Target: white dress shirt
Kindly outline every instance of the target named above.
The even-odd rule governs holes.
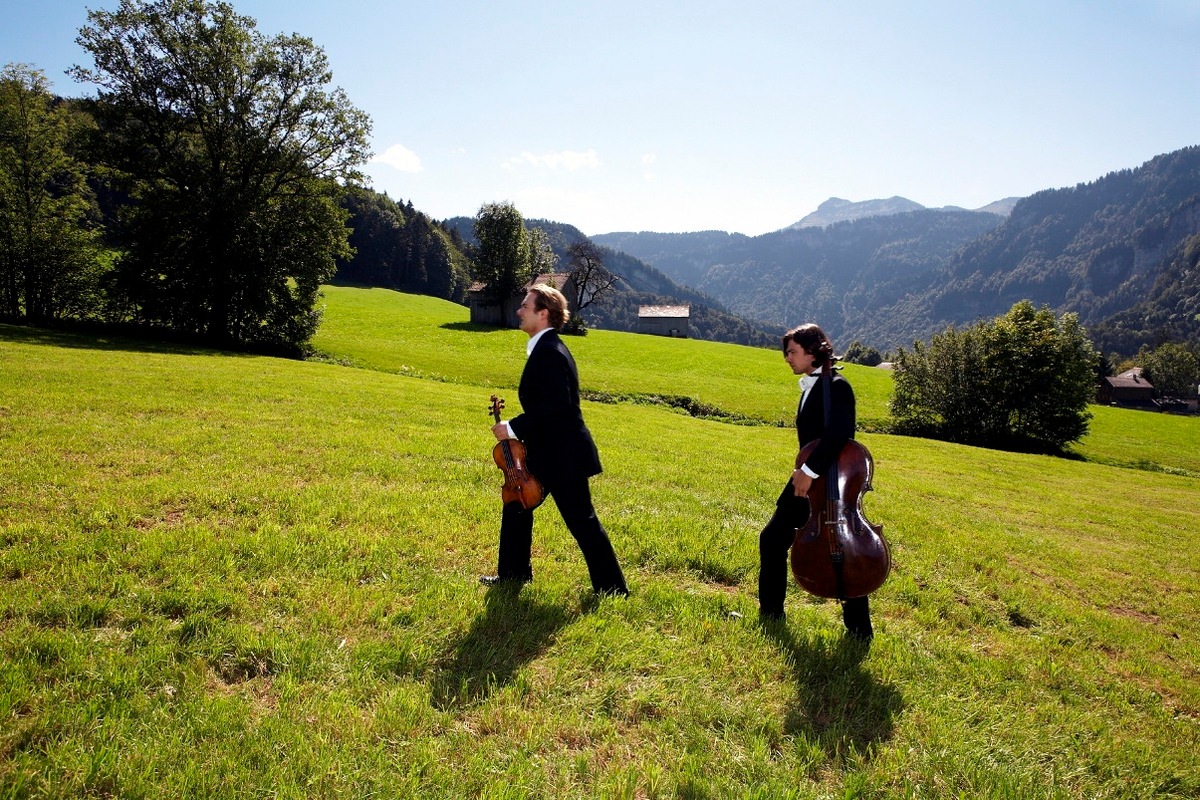
[[[801,402],[801,410],[819,379],[821,368],[816,368],[812,374],[803,376],[799,381],[802,393]],[[805,465],[801,465],[800,469],[811,478],[815,479],[820,476]]]

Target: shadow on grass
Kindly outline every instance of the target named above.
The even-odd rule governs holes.
[[[442,323],[439,327],[444,329],[469,332],[486,333],[498,333],[515,330],[517,329],[479,323],[469,322],[449,322],[447,323]]]
[[[770,622],[763,625],[763,633],[775,643],[787,657],[794,670],[797,686],[797,696],[785,719],[785,731],[818,744],[831,759],[843,760],[852,752],[870,756],[875,744],[890,739],[894,729],[894,717],[903,707],[903,699],[895,688],[881,683],[861,665],[871,646],[846,635],[831,648],[823,639],[798,640],[784,623]]]
[[[476,618],[465,635],[448,649],[438,666],[432,685],[432,704],[442,710],[462,708],[486,699],[490,694],[511,682],[518,669],[545,651],[553,642],[557,633],[575,616],[562,606],[536,602],[522,593],[519,585],[497,585],[486,591],[484,612]]]
[[[0,340],[29,344],[75,349],[180,355],[215,355],[233,357],[247,357],[255,355],[253,351],[223,350],[162,331],[144,331],[145,338],[139,338],[136,333],[104,330],[85,326],[54,328],[31,327],[22,325],[0,324]]]

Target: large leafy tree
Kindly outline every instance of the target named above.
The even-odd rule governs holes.
[[[1155,387],[1155,391],[1160,397],[1175,399],[1190,399],[1195,397],[1200,377],[1200,360],[1194,350],[1185,344],[1177,342],[1166,342],[1154,348],[1144,346],[1138,354],[1137,361],[1143,368],[1146,379]]]
[[[536,275],[553,269],[555,258],[547,237],[540,229],[527,230],[521,214],[511,202],[488,203],[480,208],[475,219],[473,232],[477,243],[473,273],[476,280],[487,285],[486,294],[492,302],[502,303],[520,293],[522,288]]]
[[[320,284],[334,274],[336,257],[348,255],[346,211],[338,205],[346,185],[360,181],[359,166],[366,161],[370,119],[335,88],[325,54],[310,39],[297,35],[263,36],[250,18],[236,14],[230,3],[201,0],[122,0],[115,11],[91,11],[77,41],[94,58],[94,69],[74,68],[75,78],[99,86],[97,109],[107,145],[105,156],[132,199],[121,225],[127,253],[119,265],[118,289],[134,322],[162,325],[228,345],[299,347],[311,337],[320,318],[315,308]]]
[[[1085,435],[1091,416],[1086,407],[1094,394],[1098,356],[1073,312],[1058,318],[1047,308],[1036,309],[1030,301],[1019,301],[1005,316],[961,330],[952,327],[932,338],[928,346],[916,343],[912,350],[901,349],[895,361],[895,378],[892,411],[899,431],[977,445],[1025,450],[1058,451]]]
[[[9,64],[0,73],[0,317],[38,321],[90,316],[97,310],[99,265],[96,233],[90,222],[96,206],[86,184],[84,166],[70,154],[72,135],[83,124],[81,116],[72,112],[69,105],[54,98],[43,73],[25,64]]]

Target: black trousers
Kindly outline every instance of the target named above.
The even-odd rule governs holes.
[[[628,590],[614,550],[604,528],[596,515],[592,502],[589,483],[586,477],[566,476],[550,482],[542,482],[554,501],[568,529],[582,551],[594,591],[598,593],[627,594]],[[532,579],[531,553],[534,512],[523,509],[518,503],[509,503],[503,508],[501,525],[497,574],[500,578],[526,580]]]
[[[795,537],[795,529],[804,525],[808,520],[810,509],[807,497],[796,497],[790,480],[779,496],[774,514],[760,534],[759,546],[760,556],[759,593],[760,613],[767,617],[782,618],[789,571],[789,552]],[[842,601],[843,622],[849,631],[858,635],[870,635],[871,629],[868,597],[861,597]]]

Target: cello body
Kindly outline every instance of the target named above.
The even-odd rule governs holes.
[[[827,598],[848,599],[866,596],[882,585],[890,570],[890,554],[881,526],[868,521],[862,509],[862,495],[871,490],[874,467],[873,458],[865,446],[851,438],[841,451],[833,467],[812,483],[808,493],[810,516],[804,526],[797,529],[791,552],[791,567],[798,584],[810,594]],[[801,451],[796,464],[802,464],[816,447],[819,440],[808,443]]]
[[[504,481],[501,491],[503,505],[517,501],[525,510],[533,510],[545,500],[545,490],[539,480],[526,468],[526,449],[524,444],[516,439],[506,439],[497,442],[492,451],[494,461],[504,474]],[[496,423],[500,421],[500,413],[505,401],[492,394],[490,411]]]

